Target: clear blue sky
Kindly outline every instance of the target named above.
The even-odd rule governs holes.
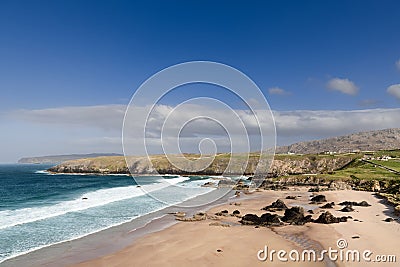
[[[251,77],[263,91],[273,109],[281,111],[300,110],[350,110],[370,108],[399,108],[400,101],[386,91],[389,86],[400,83],[400,67],[395,66],[400,57],[400,1],[184,1],[11,1],[1,0],[0,5],[0,112],[10,112],[20,109],[35,109],[116,104],[126,104],[136,88],[151,75],[164,68],[177,63],[194,60],[208,60],[222,62],[239,69]],[[328,89],[328,82],[335,78],[347,80],[359,90],[354,94]],[[283,90],[278,92],[270,89],[277,87]]]

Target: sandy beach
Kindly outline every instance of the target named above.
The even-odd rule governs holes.
[[[366,201],[372,206],[366,207],[354,206],[355,211],[349,212],[338,211],[344,206],[335,205],[333,209],[328,210],[335,216],[352,216],[345,222],[330,224],[308,223],[304,225],[288,225],[273,227],[257,227],[239,223],[240,218],[231,215],[235,209],[242,215],[250,213],[260,215],[266,212],[260,209],[281,198],[288,207],[295,206],[302,206],[306,211],[313,210],[314,220],[324,211],[320,208],[323,204],[310,204],[311,193],[304,188],[287,191],[263,191],[254,193],[251,199],[243,200],[243,197],[232,199],[227,203],[205,211],[210,216],[205,220],[190,222],[180,222],[163,230],[146,235],[138,239],[130,245],[114,253],[108,254],[93,260],[83,262],[73,266],[79,267],[100,266],[247,266],[281,266],[285,265],[294,266],[359,266],[363,265],[396,266],[396,263],[388,263],[365,262],[361,258],[360,262],[344,261],[333,261],[326,257],[323,261],[311,262],[294,262],[289,259],[286,263],[276,258],[269,258],[264,261],[258,259],[257,254],[267,246],[269,250],[302,251],[308,249],[319,251],[330,248],[338,249],[337,240],[343,239],[347,246],[343,250],[358,250],[362,252],[369,249],[373,254],[369,257],[374,261],[376,255],[396,255],[398,261],[400,224],[396,221],[389,222],[383,221],[388,217],[394,217],[389,207],[384,204],[370,192],[350,191],[330,191],[318,193],[324,195],[328,202],[339,203],[343,201]],[[214,214],[223,210],[227,210],[229,214],[225,216],[214,216]],[[296,199],[286,199],[287,196],[296,196]],[[278,215],[283,215],[283,211],[276,211]]]

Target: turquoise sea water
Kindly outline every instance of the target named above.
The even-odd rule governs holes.
[[[209,177],[154,176],[136,177],[140,187],[132,177],[128,176],[76,175],[52,175],[42,171],[51,166],[45,165],[28,165],[16,164],[14,165],[0,165],[0,225],[0,262],[24,253],[49,245],[81,237],[131,220],[138,217],[197,196],[209,192],[214,189],[199,187],[206,182],[211,181]],[[147,195],[144,191],[162,195],[163,199],[168,199],[168,203],[163,203]],[[185,187],[184,193],[175,191],[179,188]],[[169,183],[166,188],[163,178]]]

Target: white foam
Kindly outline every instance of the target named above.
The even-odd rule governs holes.
[[[104,204],[108,198],[109,202],[110,203],[119,199],[129,198],[133,195],[137,196],[145,194],[144,190],[148,192],[181,183],[190,179],[186,177],[179,176],[175,178],[165,179],[160,179],[154,184],[144,185],[140,187],[135,186],[131,186],[97,190],[83,195],[80,197],[88,197],[87,201],[80,198],[74,200],[62,202],[52,206],[15,210],[10,212],[8,219],[0,212],[0,224],[3,229],[7,219],[9,226],[13,225],[9,223],[19,219],[22,224],[40,219],[32,217],[34,216],[42,216],[43,219],[58,216],[50,213],[53,211],[58,211],[60,215],[68,212],[68,206],[70,207],[70,212],[74,206],[69,206],[71,204],[77,203],[75,207],[78,211],[86,208],[77,204],[86,205],[87,209],[90,205],[90,203],[103,200]],[[122,224],[131,220],[129,219],[103,227],[80,234],[77,236],[71,236],[61,241],[32,247],[24,251],[20,251],[0,259],[0,264],[6,260],[46,247],[80,238],[99,231]],[[199,190],[201,191],[169,204],[172,205],[177,204],[181,202],[209,192],[216,189],[210,188]],[[202,180],[191,181],[184,184],[191,188],[199,188],[198,186],[213,179],[200,179]],[[138,215],[140,216],[158,211],[163,209],[167,206],[162,205],[149,212]],[[36,211],[33,215],[31,211]],[[25,219],[22,215],[25,214]],[[124,193],[128,195],[123,196]],[[120,196],[119,198],[115,196]]]
[[[37,174],[49,174],[49,172],[45,170],[39,170],[34,172]]]
[[[144,195],[149,192],[162,189],[179,183],[188,180],[189,178],[180,176],[176,178],[164,179],[157,180],[158,183],[139,186],[134,186],[118,187],[98,190],[84,194],[73,200],[64,201],[53,205],[47,206],[29,208],[25,208],[14,210],[6,210],[0,211],[0,229],[2,229],[18,225],[45,219],[62,215],[71,212],[81,211],[87,209],[105,205],[114,202],[132,198]]]
[[[182,182],[189,180],[191,179],[188,177],[179,176],[175,178],[161,179],[156,180],[161,183],[171,185],[175,185]],[[175,177],[174,175],[173,177]]]

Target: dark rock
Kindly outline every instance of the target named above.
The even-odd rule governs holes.
[[[229,210],[225,210],[215,213],[215,215],[220,216],[227,216],[229,212],[227,211]]]
[[[326,197],[323,195],[316,195],[318,196],[313,196],[315,197],[311,198],[311,201],[316,203],[327,202]]]
[[[351,237],[353,238],[351,239],[359,239],[361,237],[356,235]]]
[[[304,209],[301,207],[293,207],[285,210],[285,213],[283,217],[282,216],[282,221],[295,225],[303,225],[306,223],[311,221],[311,215],[304,216]]]
[[[346,212],[352,212],[355,210],[351,207],[353,206],[348,205],[344,207],[339,211]]]
[[[348,206],[348,205],[351,206],[359,206],[366,207],[371,206],[368,202],[364,201],[358,202],[349,201],[345,201],[340,203],[339,204],[339,205]]]
[[[262,214],[260,218],[260,222],[262,226],[278,226],[282,224],[282,223],[279,216],[275,214],[265,213],[263,214]]]
[[[256,216],[258,215],[252,214],[247,214],[243,216],[240,222],[241,223],[245,225],[249,225],[268,226],[278,226],[282,224],[282,223],[279,216],[275,214],[267,213],[261,215],[261,217]]]
[[[312,216],[310,215],[308,215],[304,217],[303,222],[304,223],[308,223],[313,221]]]
[[[339,218],[334,216],[328,211],[323,213],[317,218],[319,219],[314,220],[315,223],[328,224],[343,222],[345,222],[347,221],[347,217],[341,217]]]
[[[315,211],[311,210],[306,211],[311,214],[314,214],[314,212]]]
[[[288,209],[288,208],[282,200],[279,199],[277,200],[270,205],[263,208],[262,209],[262,210],[273,211],[279,211]]]
[[[88,198],[87,197],[83,197],[82,200],[87,200]]]
[[[362,201],[358,203],[358,206],[366,207],[371,206],[368,202],[364,201]]]
[[[241,224],[248,225],[259,225],[260,223],[260,218],[255,214],[245,214],[240,221]]]
[[[235,212],[234,210],[232,214],[236,216],[236,215],[240,215],[240,211],[239,210],[235,210]]]
[[[212,182],[206,182],[206,183],[201,186],[203,187],[215,187],[216,185]]]
[[[386,222],[393,222],[394,220],[395,219],[389,217],[384,220]]]
[[[287,196],[286,199],[291,199],[295,200],[298,198],[295,196]]]
[[[221,249],[217,249],[217,252],[222,252],[222,250]]]
[[[310,192],[318,192],[321,190],[317,187],[313,187],[315,188],[311,188],[307,191]]]
[[[335,205],[334,202],[330,202],[332,203],[328,203],[320,207],[322,209],[332,209],[334,206]]]

